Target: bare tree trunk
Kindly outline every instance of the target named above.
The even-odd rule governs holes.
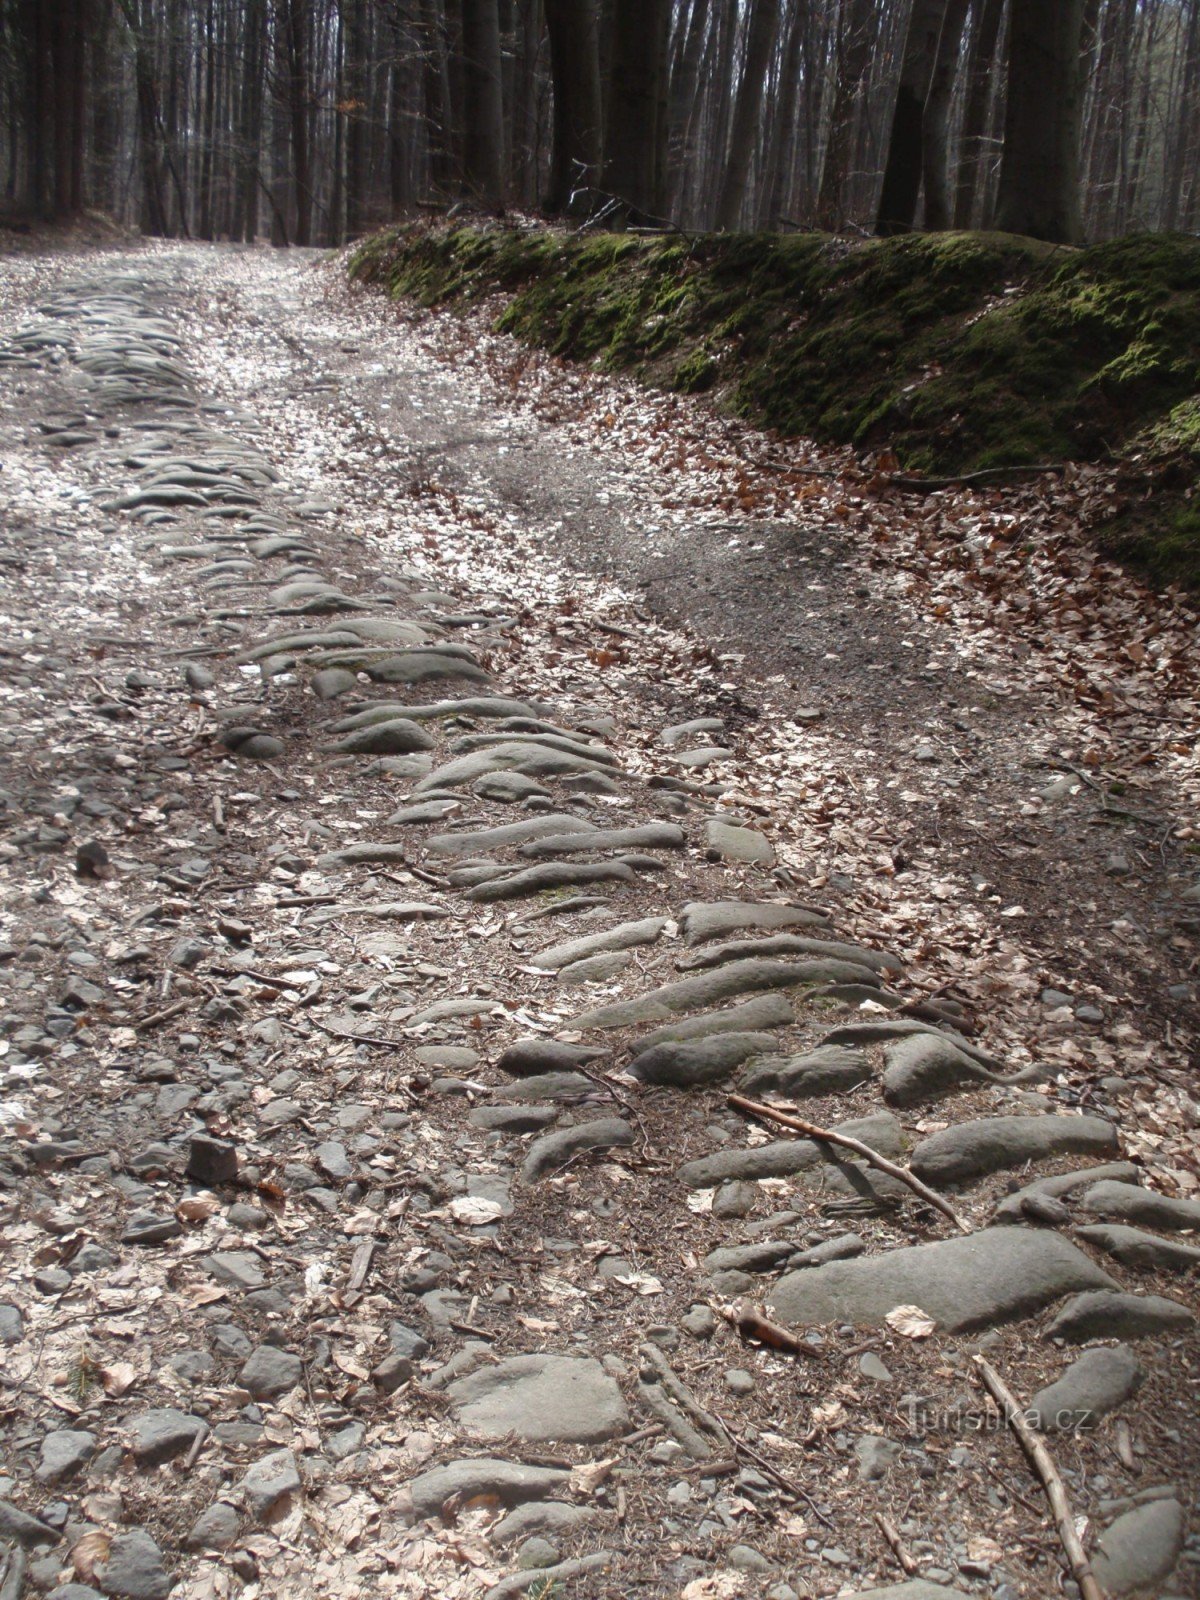
[[[672,61],[668,95],[668,153],[672,202],[682,201],[686,177],[694,158],[695,136],[695,117],[700,70],[709,24],[711,0],[693,0],[685,31],[682,27]]]
[[[305,21],[305,0],[283,0],[283,31],[287,73],[287,99],[295,220],[294,243],[306,247],[311,241],[312,196],[309,151],[309,114],[307,70],[307,45]]]
[[[342,0],[344,39],[346,130],[346,170],[345,187],[347,236],[356,238],[366,227],[366,202],[369,112],[369,74],[366,0]]]
[[[1200,0],[1191,0],[1185,24],[1185,41],[1176,114],[1171,124],[1164,162],[1164,202],[1163,227],[1174,230],[1188,213],[1185,186],[1193,192],[1197,186],[1196,168],[1200,155],[1195,140],[1196,113],[1200,100]]]
[[[862,90],[870,60],[872,40],[871,24],[872,0],[849,0],[849,8],[840,13],[841,31],[837,45],[837,67],[829,133],[817,204],[817,225],[833,231],[844,224],[847,212],[846,202],[851,153],[854,147],[856,103]]]
[[[914,0],[906,36],[875,230],[885,236],[911,231],[915,218],[922,174],[923,115],[936,60],[938,43],[948,0]]]
[[[748,21],[745,60],[735,99],[730,140],[723,179],[717,203],[716,227],[727,230],[736,228],[741,221],[769,64],[778,25],[778,0],[752,0]]]
[[[463,39],[462,48],[464,95],[464,186],[469,195],[491,211],[501,212],[505,204],[504,121],[501,72],[502,68],[498,0],[462,0]]]
[[[555,215],[571,209],[571,196],[575,191],[593,188],[598,182],[602,149],[601,100],[598,44],[593,7],[585,0],[545,0],[545,17],[549,36],[554,95],[553,145],[549,186],[542,205],[548,214]]]
[[[960,229],[969,229],[973,224],[979,187],[998,38],[1006,0],[976,0],[960,141],[960,152],[955,199],[954,226]]]
[[[759,194],[759,226],[777,229],[784,209],[784,192],[795,152],[796,138],[801,109],[799,88],[803,56],[804,37],[809,25],[808,0],[800,0],[794,10],[781,60],[777,100],[778,109],[769,124],[767,148]]]
[[[1064,243],[1076,243],[1080,235],[1079,178],[1080,47],[1083,0],[1063,0],[1048,9],[1036,0],[1012,0],[1012,11],[1004,149],[997,206],[997,226],[1006,231]]]
[[[948,0],[938,45],[936,61],[922,117],[922,167],[924,191],[924,228],[932,231],[948,229],[951,224],[948,147],[950,114],[969,0]]]
[[[607,112],[604,187],[625,205],[632,220],[661,218],[665,206],[666,154],[666,63],[670,18],[670,0],[615,0],[613,11],[613,50]]]

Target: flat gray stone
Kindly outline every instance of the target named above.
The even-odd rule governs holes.
[[[1143,1372],[1135,1354],[1126,1345],[1090,1349],[1068,1367],[1055,1381],[1035,1394],[1028,1405],[1028,1420],[1042,1432],[1073,1431],[1078,1428],[1092,1426],[1135,1394],[1143,1379]]]
[[[1106,1594],[1116,1600],[1139,1596],[1154,1600],[1163,1592],[1161,1586],[1170,1576],[1182,1552],[1185,1532],[1185,1514],[1179,1500],[1163,1498],[1139,1506],[1119,1517],[1101,1534],[1091,1563],[1095,1576]]]
[[[560,1167],[580,1153],[633,1145],[635,1133],[628,1123],[615,1116],[570,1126],[542,1136],[531,1145],[522,1167],[522,1176],[527,1183],[532,1183]]]
[[[509,1545],[529,1537],[570,1534],[596,1520],[597,1512],[591,1507],[575,1505],[554,1500],[530,1501],[519,1506],[497,1522],[490,1531],[489,1538],[494,1544]]]
[[[913,1150],[910,1163],[913,1173],[927,1183],[938,1185],[967,1182],[988,1174],[1069,1153],[1093,1154],[1113,1152],[1119,1147],[1116,1127],[1106,1119],[1090,1116],[1046,1115],[989,1117],[951,1126],[921,1141]]]
[[[330,745],[332,751],[343,754],[395,755],[432,750],[435,742],[431,735],[413,720],[401,717],[353,731]]]
[[[531,965],[551,971],[559,970],[598,954],[608,952],[623,952],[635,947],[655,943],[661,935],[667,919],[657,917],[623,923],[597,933],[577,938],[555,945],[537,953],[528,959]]]
[[[240,1252],[216,1252],[201,1259],[200,1264],[215,1278],[231,1287],[246,1291],[258,1289],[264,1286],[266,1281],[262,1265],[256,1256]]]
[[[862,1255],[866,1248],[865,1240],[853,1232],[846,1232],[806,1249],[792,1254],[789,1259],[789,1265],[794,1269],[817,1267],[832,1261],[849,1259]]]
[[[19,1307],[9,1303],[0,1304],[0,1345],[13,1345],[21,1342],[24,1337],[24,1323]]]
[[[551,791],[535,780],[517,772],[487,773],[473,784],[473,792],[483,798],[509,804],[517,804],[533,796],[549,797]]]
[[[42,1544],[54,1544],[62,1537],[58,1530],[14,1506],[7,1499],[0,1499],[0,1539],[11,1539],[24,1548],[30,1548]]]
[[[161,1408],[142,1413],[129,1423],[134,1457],[141,1466],[155,1466],[186,1453],[191,1447],[197,1437],[207,1431],[207,1424],[199,1417],[187,1414],[175,1408]]]
[[[516,771],[528,777],[539,778],[586,772],[607,772],[608,763],[587,756],[525,742],[511,741],[470,752],[436,768],[416,786],[415,792],[431,789],[449,789],[471,785],[486,774],[503,771]],[[575,818],[576,832],[579,819]]]
[[[931,1034],[917,1034],[896,1041],[887,1048],[882,1079],[883,1095],[889,1104],[904,1107],[938,1099],[956,1091],[982,1083],[1008,1086],[1042,1079],[1045,1075],[1041,1068],[1032,1067],[1007,1077],[993,1073],[973,1059],[949,1039]]]
[[[774,930],[800,926],[824,926],[829,919],[812,909],[771,902],[724,901],[720,902],[691,902],[683,907],[679,917],[680,927],[686,944],[690,946],[725,937],[745,929]]]
[[[628,951],[610,951],[600,953],[573,963],[561,969],[557,975],[562,985],[567,987],[588,982],[609,982],[633,963],[633,955]]]
[[[42,1439],[40,1459],[36,1474],[38,1480],[45,1483],[55,1483],[73,1476],[93,1455],[96,1445],[96,1435],[86,1430],[64,1430],[51,1431]]]
[[[497,1062],[499,1069],[515,1077],[532,1077],[553,1072],[566,1072],[608,1053],[596,1047],[565,1043],[542,1037],[531,1037],[516,1040],[503,1051]]]
[[[751,1180],[795,1175],[828,1160],[840,1159],[833,1148],[802,1137],[754,1146],[719,1150],[710,1155],[687,1162],[678,1171],[678,1177],[688,1188],[709,1188],[730,1180]],[[902,1129],[889,1112],[879,1112],[866,1117],[834,1125],[834,1130],[857,1138],[882,1154],[894,1157],[901,1155],[903,1140]]]
[[[1029,1219],[1025,1207],[1026,1201],[1044,1198],[1060,1200],[1101,1180],[1113,1180],[1127,1186],[1138,1182],[1141,1170],[1133,1164],[1118,1162],[1040,1178],[1006,1196],[997,1205],[992,1219],[993,1223],[1017,1223]]]
[[[1107,1253],[1125,1266],[1148,1271],[1189,1272],[1200,1265],[1200,1248],[1175,1239],[1162,1237],[1122,1224],[1096,1224],[1075,1228],[1075,1237]]]
[[[1047,1338],[1060,1338],[1070,1342],[1082,1342],[1095,1338],[1134,1338],[1159,1334],[1180,1333],[1189,1329],[1195,1321],[1194,1315],[1187,1307],[1164,1297],[1119,1292],[1114,1285],[1110,1290],[1077,1294],[1062,1307],[1045,1329]]]
[[[317,672],[312,678],[310,684],[315,695],[322,701],[328,701],[357,688],[357,678],[355,674],[343,668],[327,668]]]
[[[234,1507],[222,1501],[217,1501],[200,1515],[192,1526],[184,1542],[186,1548],[193,1551],[222,1551],[230,1547],[238,1539],[241,1529],[241,1517]]]
[[[843,1321],[861,1325],[881,1325],[895,1306],[917,1304],[946,1331],[961,1332],[1028,1317],[1074,1291],[1110,1288],[1113,1282],[1083,1252],[1054,1232],[992,1227],[976,1233],[790,1273],[777,1283],[771,1300],[783,1321],[803,1326]]]
[[[571,1026],[583,1031],[622,1027],[646,1022],[663,1023],[675,1016],[711,1007],[717,1002],[750,992],[841,982],[863,982],[864,968],[830,959],[793,961],[752,958],[729,963],[701,975],[666,985],[634,998],[613,1002],[576,1016]]]
[[[609,881],[633,882],[636,878],[632,867],[621,861],[596,863],[580,863],[560,862],[535,865],[501,877],[493,877],[466,890],[466,898],[480,904],[525,897],[555,889]]]
[[[560,1114],[558,1108],[552,1105],[530,1105],[517,1103],[509,1105],[478,1106],[468,1114],[468,1123],[485,1131],[515,1135],[540,1131],[553,1123]]]
[[[452,799],[431,800],[401,807],[387,818],[388,825],[408,826],[438,822],[459,809],[460,802]]]
[[[783,932],[767,934],[752,938],[739,938],[706,945],[679,960],[677,964],[681,971],[704,970],[728,961],[753,956],[804,955],[839,959],[880,972],[902,970],[902,965],[894,955],[846,942]]]
[[[647,1050],[665,1042],[704,1038],[731,1032],[748,1032],[789,1026],[796,1020],[791,1005],[783,994],[769,992],[755,996],[737,1005],[674,1020],[640,1037],[633,1046],[637,1051]]]
[[[807,1053],[793,1057],[769,1056],[749,1067],[739,1082],[740,1091],[752,1097],[769,1092],[775,1092],[797,1099],[847,1092],[872,1078],[872,1069],[865,1052],[838,1046],[823,1045]]]
[[[283,1497],[299,1492],[302,1486],[295,1456],[291,1450],[281,1449],[270,1453],[253,1464],[243,1477],[238,1486],[251,1513],[259,1520],[263,1520]]]
[[[748,1058],[769,1051],[776,1042],[770,1034],[729,1032],[703,1038],[658,1044],[638,1054],[629,1069],[634,1076],[647,1083],[688,1087],[723,1081]]]
[[[684,831],[678,824],[659,822],[619,829],[601,830],[595,829],[583,834],[577,825],[569,830],[527,842],[518,847],[518,855],[534,859],[573,854],[589,851],[637,849],[682,849],[687,840]]]
[[[256,1399],[270,1399],[289,1391],[299,1383],[303,1374],[302,1359],[294,1353],[267,1344],[256,1348],[238,1375],[238,1383]]]
[[[468,857],[488,854],[496,850],[517,845],[546,836],[559,834],[568,829],[575,833],[593,830],[593,825],[568,813],[555,813],[488,828],[463,830],[431,836],[426,842],[426,848],[430,853],[452,857]]]
[[[113,1538],[106,1560],[96,1563],[95,1572],[103,1592],[120,1600],[165,1600],[174,1584],[161,1551],[155,1542],[144,1530],[136,1529]]]
[[[1089,1186],[1079,1202],[1082,1210],[1094,1216],[1170,1231],[1200,1231],[1200,1202],[1168,1197],[1130,1182],[1099,1181]]]
[[[515,1508],[531,1502],[548,1500],[558,1491],[567,1491],[570,1473],[562,1469],[530,1466],[492,1458],[474,1458],[454,1461],[413,1478],[408,1487],[414,1521],[439,1516],[445,1503],[452,1498],[469,1499],[482,1495],[494,1496],[504,1505]]]
[[[993,1072],[1003,1074],[1003,1065],[974,1045],[965,1037],[948,1028],[940,1028],[923,1021],[902,1017],[888,1017],[869,1020],[845,1022],[832,1029],[823,1042],[829,1044],[864,1046],[889,1043],[894,1040],[920,1035],[947,1041],[968,1057]]]
[[[406,716],[414,720],[439,720],[453,717],[474,718],[506,718],[518,716],[535,717],[538,709],[527,702],[496,696],[467,696],[460,698],[410,705],[400,701],[383,701],[367,705],[334,723],[331,731],[346,732],[376,722],[387,721],[399,716]]]
[[[775,865],[775,851],[769,840],[757,830],[741,826],[713,817],[706,822],[705,835],[708,849],[717,853],[721,859],[731,862],[768,867]]]
[[[549,1071],[525,1078],[514,1083],[500,1086],[493,1091],[493,1102],[509,1104],[521,1101],[538,1104],[550,1102],[572,1104],[596,1092],[596,1084],[582,1073],[569,1071]]]
[[[487,1438],[500,1438],[512,1433],[523,1440],[592,1443],[611,1438],[626,1430],[630,1421],[618,1386],[596,1359],[550,1355],[522,1355],[479,1370],[449,1385],[447,1392],[462,1425]]]

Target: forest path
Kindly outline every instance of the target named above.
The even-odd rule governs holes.
[[[1061,1562],[1013,1441],[987,1424],[968,1358],[981,1346],[1024,1397],[1062,1374],[1044,1409],[1113,1412],[1096,1430],[1054,1438],[1077,1508],[1106,1533],[1098,1561],[1112,1592],[1195,1593],[1198,1549],[1183,1527],[1196,1460],[1196,1107],[1188,1071],[1196,899],[1185,853],[1195,772],[1181,667],[1161,694],[1144,661],[1180,657],[1184,613],[1164,603],[1142,622],[1152,648],[1118,660],[1136,605],[1061,624],[1078,683],[1106,666],[1120,713],[1063,690],[1060,661],[962,590],[951,635],[913,578],[1005,526],[1003,506],[922,513],[847,495],[836,458],[793,447],[828,477],[769,490],[745,462],[779,447],[686,403],[558,367],[472,325],[353,295],[317,256],[178,246],[14,261],[0,296],[0,419],[6,523],[5,1052],[0,1061],[0,1201],[8,1250],[0,1327],[18,1405],[5,1414],[0,1549],[42,1587],[67,1572],[109,1596],[305,1595],[685,1595],[691,1600],[859,1593],[900,1570],[877,1517],[896,1523],[921,1595],[1051,1593]],[[815,1143],[770,1138],[725,1103],[733,1086],[847,1130],[945,1193],[971,1239],[896,1183]],[[769,1302],[801,1336],[800,1356],[739,1338],[714,1312],[735,1295]],[[1118,772],[1134,797],[1095,825]],[[1062,1371],[1096,1337],[1124,1336]]]

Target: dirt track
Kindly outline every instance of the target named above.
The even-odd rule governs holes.
[[[874,1514],[889,1515],[931,1580],[998,1597],[1052,1592],[1058,1552],[1011,1439],[963,1425],[975,1333],[1024,1397],[1066,1363],[1015,1307],[918,1341],[867,1323],[811,1335],[822,1364],[764,1352],[693,1312],[738,1291],[763,1300],[791,1258],[856,1231],[863,1260],[953,1233],[920,1207],[844,1208],[855,1196],[785,1171],[690,1186],[679,1165],[763,1147],[716,1085],[650,1087],[626,1075],[635,1034],[579,1015],[711,969],[689,903],[815,906],[795,932],[840,949],[766,951],[826,962],[777,1047],[792,1064],[834,1029],[906,1016],[955,1027],[1007,1075],[1034,1063],[1047,1081],[997,1087],[970,1080],[885,1114],[874,1073],[895,1066],[883,1037],[852,1043],[861,1076],[803,1099],[801,1113],[822,1125],[857,1119],[913,1164],[946,1121],[1083,1112],[1121,1134],[1099,1161],[1133,1158],[1168,1199],[1197,1199],[1195,1041],[1195,726],[1186,612],[1099,575],[1037,499],[913,507],[846,491],[838,460],[790,446],[786,463],[836,474],[808,481],[753,464],[784,450],[703,410],[531,357],[481,329],[351,295],[316,256],[182,248],[21,258],[5,274],[0,331],[51,330],[0,371],[6,513],[6,977],[12,989],[2,1105],[13,1395],[1,1491],[46,1531],[25,1530],[32,1578],[46,1584],[64,1565],[113,1594],[112,1543],[148,1594],[334,1594],[478,1595],[514,1567],[521,1537],[540,1528],[566,1562],[605,1549],[607,1565],[563,1571],[564,1594],[836,1595],[900,1576]],[[1194,1332],[1133,1340],[1146,1379],[1139,1400],[1091,1434],[1053,1440],[1081,1509],[1103,1526],[1141,1489],[1185,1482],[1196,1461]],[[503,1479],[453,1482],[461,1499],[410,1528],[413,1479],[477,1451],[471,1382],[522,1392],[511,1358],[559,1356],[493,1455],[557,1470],[616,1460],[538,1493],[599,1517],[495,1524],[520,1493]],[[562,832],[655,825],[660,833],[585,854],[576,888],[491,900],[513,871],[560,858],[496,839],[461,861],[437,835],[550,817]],[[1049,573],[1089,573],[1079,600],[1029,560],[1043,609],[1016,620],[963,575],[964,554],[1050,535]],[[332,750],[349,707],[384,699],[416,706],[469,696],[515,697],[526,709],[419,717],[369,750]],[[352,626],[356,617],[384,619],[350,651],[350,680],[325,705],[314,695],[308,642],[245,659],[260,640]],[[517,1095],[496,1060],[524,1035],[597,1047],[575,1079]],[[651,1402],[665,1358],[720,1426],[708,1476]],[[1007,1190],[1083,1159],[1065,1148],[1043,1170],[1011,1158],[948,1185],[955,1206],[979,1229]],[[487,750],[492,724],[542,753],[465,787],[444,764]],[[1178,1262],[1130,1272],[1085,1236],[1076,1253],[1133,1289],[1189,1300]],[[533,958],[631,919],[659,925],[574,972]],[[239,1181],[189,1186],[183,1163],[201,1128],[239,1150]],[[596,1145],[519,1178],[531,1139],[597,1123]],[[166,1406],[184,1415],[160,1466],[119,1449]],[[379,640],[422,657],[422,683],[370,682]],[[157,449],[193,474],[143,503]],[[179,371],[130,368],[131,331]],[[1195,1544],[1163,1593],[1195,1592]],[[753,1265],[708,1253],[779,1241]],[[356,865],[334,852],[383,843],[391,856]],[[663,729],[705,717],[715,724],[669,744]],[[279,1384],[246,1374],[284,1354]],[[903,1407],[928,1395],[940,1423]]]

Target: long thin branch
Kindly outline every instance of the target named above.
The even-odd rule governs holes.
[[[1029,464],[992,467],[965,474],[939,477],[920,477],[897,474],[888,475],[885,480],[886,486],[908,492],[929,493],[951,487],[966,487],[1004,477],[1053,473],[1060,474],[1067,470],[1067,463],[1037,463]]]
[[[971,1225],[961,1218],[945,1200],[913,1174],[909,1169],[892,1162],[856,1138],[823,1128],[798,1117],[784,1113],[769,1105],[751,1100],[738,1094],[729,1094],[726,1102],[733,1108],[776,1123],[811,1139],[840,1146],[853,1152],[881,1171],[906,1185],[949,1219],[965,1234],[973,1232]]]
[[[1042,1483],[1053,1512],[1058,1533],[1083,1600],[1106,1600],[1105,1594],[1090,1565],[1077,1533],[1067,1493],[1049,1450],[1029,1425],[1017,1400],[996,1371],[982,1355],[975,1355],[972,1360],[985,1386],[999,1405]]]

